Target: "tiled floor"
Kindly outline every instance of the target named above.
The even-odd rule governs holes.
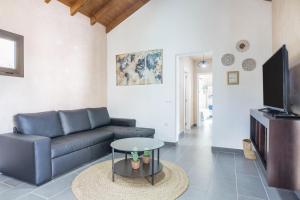
[[[162,149],[161,154],[162,159],[169,160],[178,164],[185,169],[190,179],[190,186],[186,193],[179,198],[181,200],[294,200],[298,199],[294,192],[272,188],[267,186],[262,172],[259,163],[253,161],[245,160],[241,152],[228,152],[222,151],[212,152],[210,139],[211,135],[211,121],[199,128],[193,129],[190,133],[186,133],[180,141],[178,145],[167,145]],[[71,184],[73,179],[83,170],[95,163],[110,159],[110,155],[71,172],[40,187],[36,187],[16,180],[11,178],[0,175],[0,200],[10,200],[14,199],[23,200],[71,200],[75,199],[70,189]]]

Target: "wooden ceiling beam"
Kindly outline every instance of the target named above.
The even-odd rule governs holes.
[[[117,17],[106,26],[106,30],[107,34],[109,32],[118,25],[126,19],[136,11],[150,1],[151,0],[137,0],[135,3],[130,6],[123,12]]]
[[[109,32],[127,18],[144,5],[151,0],[58,0],[62,3],[69,7],[71,16],[73,16],[79,12],[85,15],[90,18],[91,25],[94,25],[96,23],[100,23],[106,27],[106,32]],[[50,3],[52,0],[44,0],[45,3]]]
[[[100,7],[102,8],[98,9],[93,16],[92,15],[90,19],[91,21],[91,25],[94,25],[103,15],[103,14],[111,9],[111,7],[113,7],[115,2],[117,1],[113,0],[108,0]]]
[[[90,0],[77,0],[70,8],[70,12],[71,16],[74,16],[80,9],[81,8]]]

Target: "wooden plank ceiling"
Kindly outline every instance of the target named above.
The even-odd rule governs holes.
[[[72,16],[79,12],[85,15],[90,18],[90,22],[92,26],[96,23],[100,23],[106,27],[106,32],[109,32],[136,11],[151,0],[57,0],[59,1],[69,7],[70,7],[70,15]],[[50,3],[52,0],[45,0],[46,3]]]

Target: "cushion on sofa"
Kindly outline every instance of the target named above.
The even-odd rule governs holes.
[[[31,113],[25,114],[18,114],[14,116],[14,121],[17,131],[22,134],[31,135],[36,135],[49,137],[51,138],[64,135],[60,121],[59,117],[57,112],[53,111],[48,111],[50,112]]]
[[[59,113],[58,111],[62,125],[63,130],[65,135],[67,135],[73,133],[87,130],[91,129],[90,120],[89,122],[88,114],[86,109],[80,109],[78,110],[59,111]]]
[[[99,143],[104,142],[108,140],[113,140],[113,136],[114,136],[112,132],[108,130],[98,129],[93,129],[95,130],[91,130],[65,136],[54,138],[51,141],[51,158],[54,158],[68,154]]]
[[[114,126],[106,126],[101,128],[101,129],[111,131],[114,133],[114,139],[120,139],[134,137],[146,137],[153,138],[155,133],[155,129],[147,128],[130,127]]]
[[[107,110],[107,108],[103,107],[99,108],[89,108],[87,109],[88,115],[91,125],[92,129],[103,126],[110,124],[111,120]]]

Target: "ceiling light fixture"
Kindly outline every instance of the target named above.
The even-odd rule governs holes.
[[[206,68],[208,64],[208,61],[204,59],[204,54],[203,57],[201,61],[199,62],[198,66],[202,68]]]

